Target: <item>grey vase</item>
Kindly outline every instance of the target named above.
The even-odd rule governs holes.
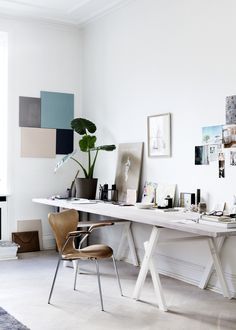
[[[96,178],[77,178],[75,179],[76,193],[76,198],[82,198],[91,199],[95,199],[96,197],[97,183],[98,179]]]

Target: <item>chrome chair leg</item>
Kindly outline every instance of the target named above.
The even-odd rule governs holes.
[[[76,267],[74,264],[74,274],[75,272],[74,277],[74,290],[76,290],[77,277],[78,273],[79,260],[76,260]]]
[[[50,304],[50,302],[51,298],[55,283],[59,267],[60,263],[62,259],[60,258],[59,258],[56,269],[55,274],[53,280],[52,286],[50,292],[48,300],[48,304]]]
[[[114,256],[112,254],[112,258],[113,262],[116,275],[120,291],[121,296],[123,296],[123,294],[120,281],[118,270]]]
[[[101,306],[101,310],[104,311],[103,302],[102,294],[101,285],[100,278],[99,265],[97,259],[95,259],[97,273],[98,283],[100,298]]]

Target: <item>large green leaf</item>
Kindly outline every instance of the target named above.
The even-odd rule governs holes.
[[[87,134],[87,130],[90,133],[94,133],[96,130],[96,125],[92,122],[86,119],[82,118],[76,118],[71,121],[71,126],[74,131],[81,135],[83,135]]]
[[[79,141],[79,144],[81,151],[85,152],[90,150],[91,149],[95,148],[96,136],[86,135]]]

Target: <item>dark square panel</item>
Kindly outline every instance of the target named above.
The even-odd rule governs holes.
[[[19,126],[22,127],[33,127],[40,128],[41,126],[41,102],[40,98],[28,97],[24,97],[20,96],[19,101]]]
[[[74,147],[73,138],[73,130],[65,129],[57,129],[56,132],[56,154],[67,154],[72,152]]]

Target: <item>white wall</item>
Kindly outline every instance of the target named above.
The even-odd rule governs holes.
[[[47,23],[40,23],[36,21],[24,21],[0,18],[0,30],[9,32],[9,115],[9,206],[9,225],[10,231],[16,230],[16,226],[17,220],[43,219],[43,232],[45,247],[51,244],[51,240],[50,231],[47,222],[47,215],[49,208],[32,203],[32,198],[42,196],[50,196],[57,193],[64,193],[70,185],[76,170],[73,164],[69,164],[55,174],[53,170],[57,161],[61,156],[55,159],[20,158],[20,151],[19,105],[19,96],[40,97],[40,90],[75,93],[75,116],[80,109],[81,95],[81,84],[80,79],[81,71],[80,38],[79,31],[74,28],[61,25],[51,25]]]
[[[236,4],[234,0],[177,0],[136,0],[130,2],[127,6],[86,26],[83,33],[83,114],[95,121],[98,127],[99,140],[103,143],[116,143],[145,141],[145,148],[142,181],[149,180],[156,182],[177,183],[179,192],[195,192],[197,188],[201,188],[202,196],[210,208],[218,201],[226,201],[230,207],[235,189],[233,182],[236,178],[236,168],[229,165],[229,151],[226,152],[226,179],[218,179],[217,162],[207,166],[194,166],[194,145],[201,145],[201,127],[225,123],[225,96],[236,94],[236,68],[235,64],[236,52],[236,45],[233,41],[235,36],[236,24],[235,16]],[[206,252],[206,246],[201,244],[188,244],[184,243],[177,246],[163,247],[158,251],[163,257],[163,272],[169,273],[194,283],[198,281],[209,256]],[[172,158],[148,158],[146,141],[147,131],[146,123],[148,115],[172,112]],[[113,183],[115,174],[116,157],[115,153],[99,155],[97,173],[101,183]],[[232,247],[235,242],[234,238],[228,240],[223,250],[225,271],[231,284],[236,273],[236,264]],[[143,254],[142,245],[143,239],[148,237],[150,229],[145,227],[133,226],[139,253]],[[165,261],[173,260],[169,258],[174,258],[176,267],[173,272]]]

